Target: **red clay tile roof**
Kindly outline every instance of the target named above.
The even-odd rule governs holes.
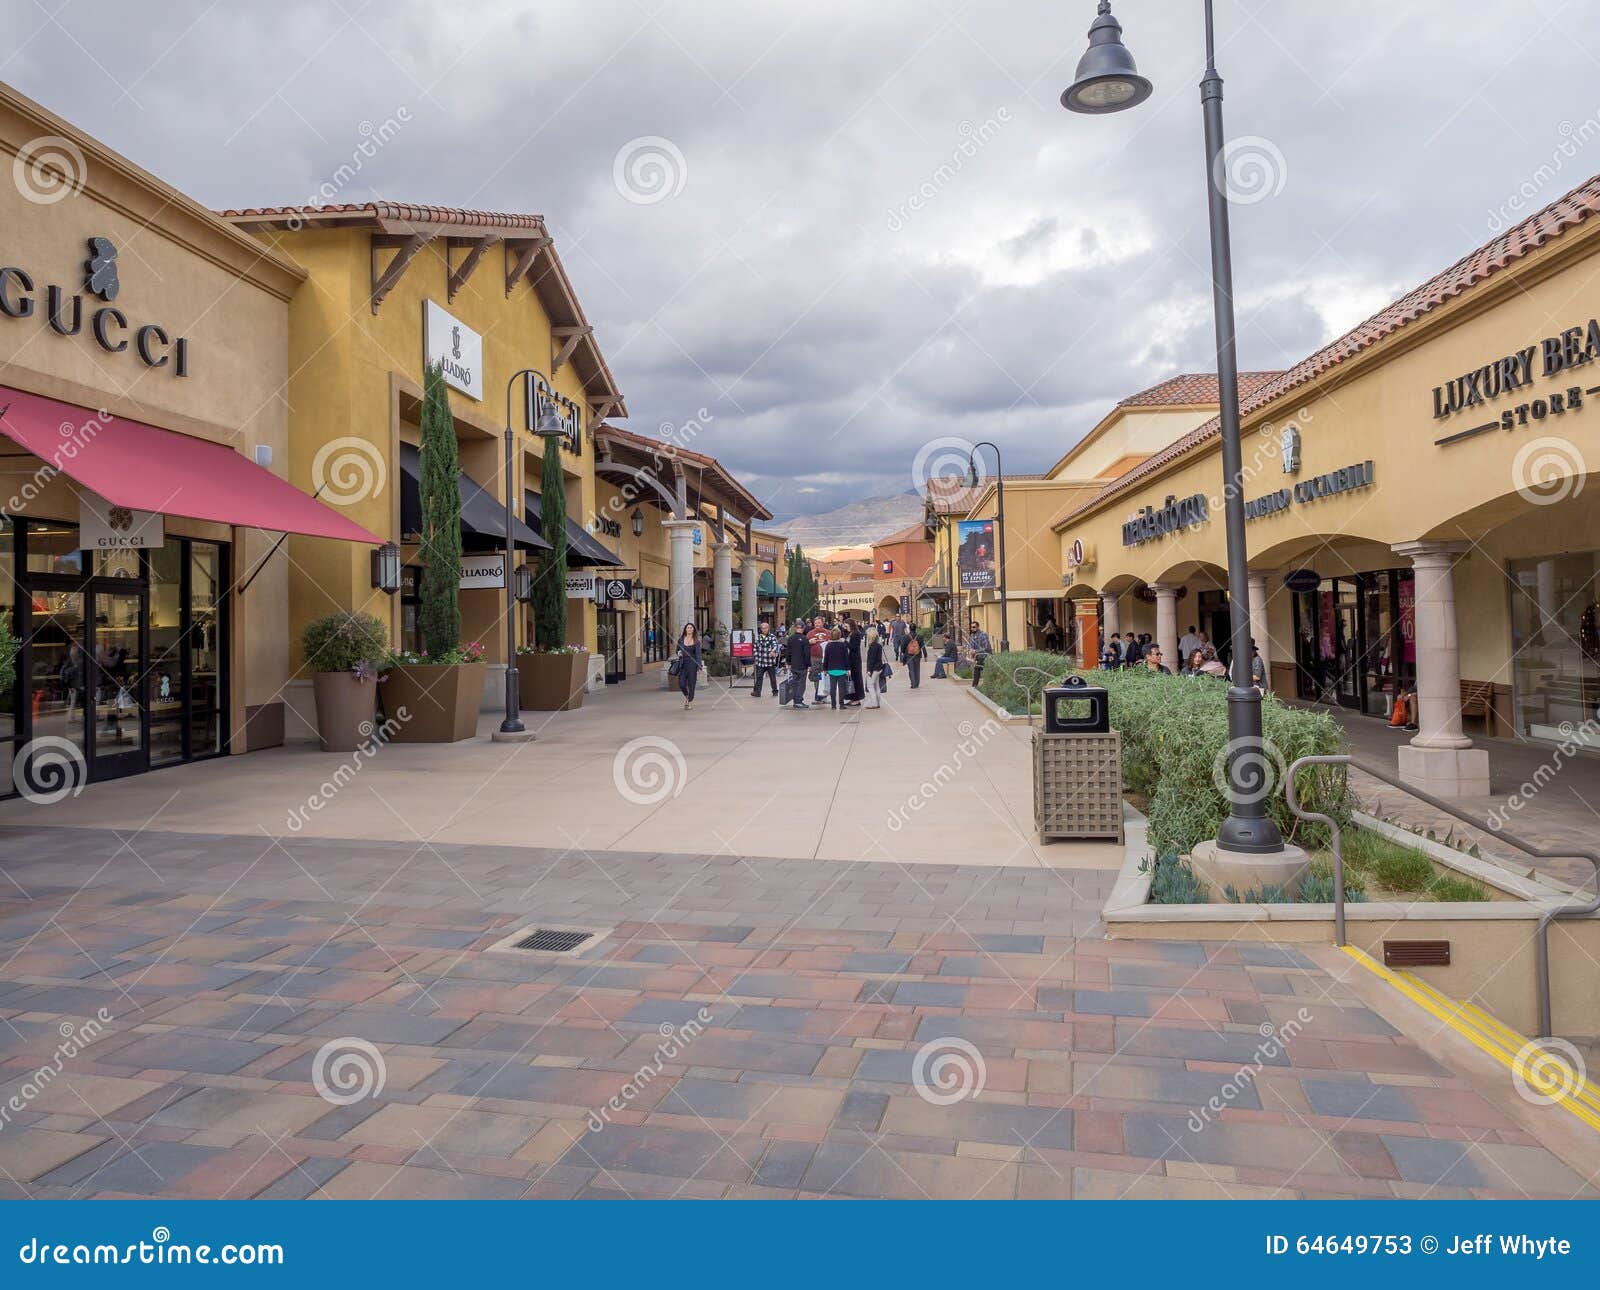
[[[1486,281],[1514,262],[1600,213],[1600,175],[1596,175],[1523,221],[1473,251],[1321,349],[1257,387],[1248,397],[1241,377],[1241,417],[1246,417],[1404,328],[1408,324]],[[1112,482],[1087,502],[1054,521],[1053,528],[1098,507],[1215,437],[1220,429],[1220,418],[1213,418]]]
[[[1147,389],[1119,401],[1116,407],[1215,405],[1219,403],[1218,378],[1214,373],[1186,373],[1169,378]],[[1240,372],[1238,380],[1240,397],[1245,399],[1281,373],[1276,371]]]
[[[419,224],[448,224],[466,227],[507,227],[543,231],[544,221],[541,215],[488,212],[443,206],[375,200],[370,202],[321,205],[295,205],[221,210],[221,218],[246,220],[279,217],[287,219],[316,219],[329,222],[348,216],[361,216]]]

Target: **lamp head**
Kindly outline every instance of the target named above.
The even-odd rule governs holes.
[[[1149,98],[1154,88],[1148,79],[1138,74],[1133,56],[1123,43],[1121,23],[1111,14],[1109,0],[1100,0],[1097,17],[1089,30],[1089,47],[1079,61],[1073,82],[1061,95],[1062,105],[1069,110],[1087,114],[1106,114],[1133,107]]]

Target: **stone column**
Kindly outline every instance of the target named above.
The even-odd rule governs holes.
[[[1488,751],[1473,747],[1462,726],[1458,635],[1453,584],[1453,566],[1467,545],[1459,542],[1412,542],[1395,545],[1392,550],[1411,561],[1414,571],[1414,625],[1417,662],[1418,732],[1398,753],[1399,776],[1410,784],[1443,798],[1486,797],[1490,787]]]
[[[666,627],[669,647],[674,646],[685,624],[694,622],[694,556],[693,533],[697,522],[686,520],[661,521],[669,536],[669,622]]]
[[[1162,662],[1174,675],[1178,672],[1182,664],[1178,657],[1177,596],[1177,586],[1153,583],[1148,588],[1156,597],[1156,627],[1155,640],[1162,652]]]
[[[1101,596],[1102,622],[1106,639],[1115,634],[1120,634],[1120,621],[1119,598],[1116,594],[1105,594]]]
[[[746,553],[741,555],[740,562],[742,617],[742,627],[753,631],[757,628],[759,616],[758,585],[760,573],[757,560],[754,555]]]
[[[725,539],[713,545],[713,620],[712,629],[720,646],[726,643],[725,632],[733,627],[732,568],[732,544]]]
[[[1098,667],[1100,647],[1098,612],[1099,598],[1083,598],[1072,601],[1076,618],[1079,667],[1084,670],[1092,670]]]
[[[1271,684],[1271,655],[1268,628],[1268,588],[1271,574],[1266,572],[1248,573],[1248,583],[1250,602],[1250,631],[1266,670],[1269,691]]]

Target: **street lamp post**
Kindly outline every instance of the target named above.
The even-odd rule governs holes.
[[[976,455],[979,448],[988,447],[993,451],[996,466],[997,514],[997,556],[999,571],[999,587],[1001,612],[1000,651],[1009,653],[1007,594],[1007,573],[1005,555],[1004,479],[1000,450],[997,445],[989,441],[980,441],[969,451],[968,474],[969,485],[975,487],[979,484]]]
[[[548,386],[548,379],[536,369],[524,368],[510,375],[506,388],[506,412],[504,434],[504,475],[505,485],[504,522],[506,543],[505,570],[506,657],[505,670],[505,712],[497,734],[507,739],[532,738],[520,718],[519,676],[516,661],[516,598],[512,563],[515,547],[513,536],[514,516],[514,436],[511,407],[512,392],[517,381],[524,378],[536,378]],[[534,430],[545,438],[545,451],[551,450],[553,439],[549,436],[564,433],[554,410],[548,403]]]
[[[1204,0],[1206,67],[1200,84],[1206,152],[1210,240],[1219,397],[1230,612],[1231,674],[1228,701],[1229,756],[1227,760],[1229,814],[1219,830],[1217,844],[1221,850],[1266,855],[1285,851],[1282,836],[1267,811],[1262,784],[1245,781],[1265,776],[1261,696],[1252,683],[1248,568],[1245,529],[1229,211],[1224,168],[1223,83],[1215,65],[1213,0]],[[1111,15],[1109,0],[1100,0],[1097,16],[1089,31],[1090,46],[1079,63],[1073,84],[1060,96],[1063,107],[1079,113],[1102,114],[1129,109],[1151,96],[1152,83],[1138,73],[1132,56],[1123,43],[1121,24]]]

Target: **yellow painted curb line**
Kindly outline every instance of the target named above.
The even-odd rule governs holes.
[[[1340,948],[1356,962],[1387,983],[1518,1076],[1521,1081],[1596,1130],[1600,1132],[1600,1094],[1555,1054],[1540,1051],[1529,1041],[1473,1005],[1455,1002],[1409,973],[1390,971],[1359,949],[1347,945]],[[1555,1062],[1570,1078],[1559,1079],[1552,1089],[1550,1079],[1535,1069],[1523,1054],[1531,1051],[1540,1052],[1546,1061]],[[1474,1018],[1473,1013],[1485,1019],[1481,1022]],[[1572,1088],[1576,1092],[1564,1092],[1562,1088]]]

